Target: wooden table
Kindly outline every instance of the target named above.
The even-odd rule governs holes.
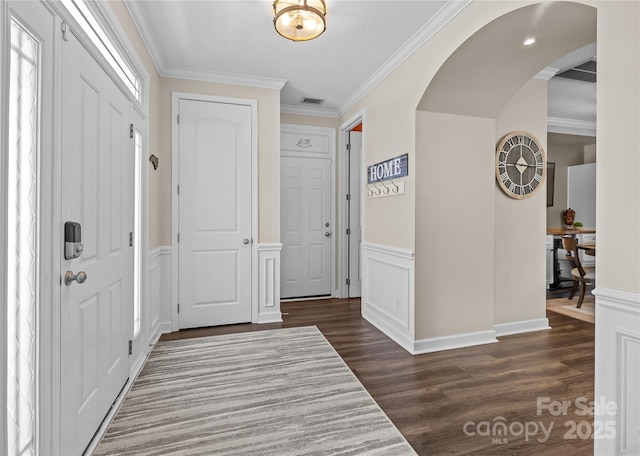
[[[596,243],[586,243],[584,244],[579,244],[577,245],[578,249],[584,250],[586,255],[596,256]]]

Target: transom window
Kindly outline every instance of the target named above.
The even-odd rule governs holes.
[[[137,101],[142,102],[141,85],[141,79],[136,73],[120,52],[106,33],[101,25],[89,8],[85,4],[84,0],[61,0],[64,5],[97,48]]]

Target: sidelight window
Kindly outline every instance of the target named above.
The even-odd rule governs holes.
[[[20,23],[12,17],[11,24],[11,39],[9,97],[8,183],[7,296],[7,441],[9,454],[24,455],[35,454],[36,418],[37,400],[34,380],[37,369],[36,353],[37,347],[38,272],[38,171],[40,136],[39,131],[40,92],[39,41]]]

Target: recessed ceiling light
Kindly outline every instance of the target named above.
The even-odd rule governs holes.
[[[533,45],[536,41],[536,39],[532,37],[525,39],[523,42],[524,45],[527,46]]]

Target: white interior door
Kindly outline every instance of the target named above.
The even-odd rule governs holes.
[[[78,258],[69,260],[62,257],[61,272],[86,273],[86,282],[61,283],[61,417],[61,454],[81,454],[98,428],[128,378],[128,343],[132,329],[133,250],[130,246],[129,234],[134,229],[133,194],[133,157],[129,136],[130,104],[124,95],[85,49],[71,33],[67,33],[68,40],[63,43],[62,169],[61,220],[81,223],[81,238],[84,249]]]
[[[294,298],[320,296],[331,295],[331,241],[332,229],[330,225],[331,215],[331,191],[330,160],[318,158],[303,158],[283,156],[281,160],[281,239],[282,245],[281,298]]]
[[[251,254],[252,248],[251,221],[251,200],[252,106],[189,100],[179,100],[179,119],[179,313],[180,328],[198,327],[238,323],[251,321]]]
[[[349,215],[348,235],[349,249],[349,274],[348,281],[349,297],[361,297],[361,266],[362,260],[361,256],[362,248],[361,197],[362,187],[361,183],[362,179],[362,132],[352,131],[349,134],[350,149],[349,152]]]

